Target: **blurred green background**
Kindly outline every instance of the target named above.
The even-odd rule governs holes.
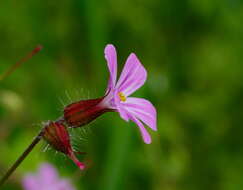
[[[46,143],[39,144],[9,180],[3,189],[21,189],[21,180],[27,172],[35,171],[41,162],[46,161],[54,164],[62,176],[71,179],[73,184],[80,190],[118,190],[131,189],[154,190],[236,190],[243,189],[243,140],[242,136],[243,110],[243,0],[184,0],[130,0],[104,1],[92,0],[34,1],[30,0],[20,1],[3,0],[0,4],[0,74],[34,48],[39,43],[45,47],[40,53],[24,64],[9,77],[0,82],[0,176],[14,162],[38,132],[43,121],[58,119],[62,114],[63,103],[66,105],[76,100],[99,97],[104,94],[108,77],[108,72],[103,53],[106,44],[111,43],[117,47],[120,72],[129,52],[135,52],[149,73],[145,85],[134,95],[151,100],[158,110],[158,132],[148,131],[152,134],[153,142],[149,146],[143,143],[135,124],[124,122],[117,113],[109,113],[102,116],[84,129],[73,130],[73,145],[77,150],[88,152],[85,156],[79,155],[80,159],[90,163],[90,168],[83,173],[68,159],[53,150],[45,150]]]

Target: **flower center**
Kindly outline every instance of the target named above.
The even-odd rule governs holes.
[[[121,101],[124,102],[126,101],[126,96],[121,92],[118,93],[118,94]]]

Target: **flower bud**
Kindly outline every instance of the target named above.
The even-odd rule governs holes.
[[[85,165],[77,159],[72,148],[70,141],[70,137],[67,129],[65,125],[60,121],[54,122],[50,121],[45,125],[43,133],[43,138],[56,150],[63,153],[68,156],[71,160],[73,160],[76,165],[82,170],[85,168]]]

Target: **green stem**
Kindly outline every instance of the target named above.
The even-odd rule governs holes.
[[[33,149],[36,145],[41,139],[43,135],[43,130],[41,130],[37,136],[36,136],[32,142],[26,149],[22,154],[9,169],[3,177],[1,178],[0,183],[0,187],[2,186],[13,173],[18,167],[22,162],[28,155]]]

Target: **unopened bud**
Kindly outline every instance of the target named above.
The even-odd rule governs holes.
[[[85,168],[85,165],[77,159],[75,155],[70,142],[70,138],[69,133],[65,125],[60,121],[54,122],[50,121],[45,125],[43,134],[43,138],[56,150],[63,153],[73,160],[76,165],[82,170]]]

